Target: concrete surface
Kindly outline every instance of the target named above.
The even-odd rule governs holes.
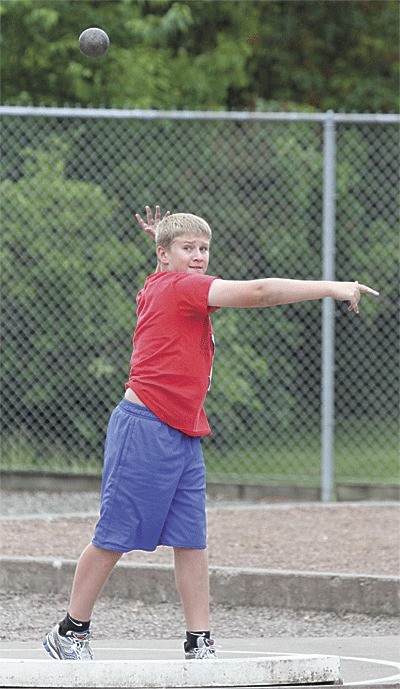
[[[235,675],[235,681],[218,686],[265,686],[265,673],[261,680],[264,684],[249,684],[258,672],[265,672],[260,668],[265,661],[285,657],[288,661],[286,668],[287,678],[289,666],[301,668],[300,658],[307,662],[306,656],[326,662],[327,657],[334,658],[331,662],[331,673],[337,672],[337,657],[340,661],[340,672],[344,688],[357,687],[361,689],[398,689],[400,685],[400,637],[386,637],[342,637],[289,639],[277,638],[227,639],[222,641],[219,656],[224,671]],[[138,675],[147,681],[143,686],[154,686],[155,673],[167,666],[174,672],[172,683],[163,685],[168,687],[191,686],[177,682],[182,679],[182,667],[192,664],[182,662],[182,640],[144,640],[130,641],[113,639],[109,641],[93,642],[96,661],[82,665],[92,667],[91,674],[79,679],[84,683],[70,683],[58,684],[53,681],[57,672],[65,673],[62,667],[65,663],[52,660],[43,649],[39,639],[37,643],[7,642],[0,644],[0,656],[5,662],[0,662],[3,686],[50,686],[56,687],[61,686],[101,687],[107,685],[101,683],[105,665],[112,665],[120,678],[126,677],[132,667],[151,668],[151,675]],[[32,669],[39,664],[44,670],[44,684],[9,684],[5,673],[10,666],[18,667],[13,661],[30,661],[29,665]],[[208,672],[209,682],[208,687],[216,686],[215,681],[219,661],[205,661],[206,668],[202,671],[205,682]],[[244,685],[237,684],[243,675],[236,674],[239,667],[241,672],[247,668]],[[115,684],[111,686],[141,686],[131,681],[127,684]],[[289,685],[282,684],[286,675],[280,674],[280,689]],[[250,675],[248,668],[251,664],[255,674]],[[244,663],[246,659],[254,659],[255,663]],[[97,675],[97,684],[89,683]],[[180,668],[181,674],[175,672],[175,667]],[[217,678],[220,682],[224,679],[222,674]],[[316,676],[317,683],[313,687],[321,686]],[[291,687],[304,685],[291,683]],[[192,673],[200,673],[195,667]],[[46,676],[52,678],[49,685]],[[297,680],[292,674],[290,681]],[[154,684],[148,684],[149,678]],[[262,663],[257,662],[262,657]]]
[[[209,572],[212,604],[231,604],[233,599],[236,605],[267,606],[274,600],[274,607],[296,610],[304,609],[339,613],[343,612],[394,615],[400,615],[400,577],[269,570],[247,568],[211,567]],[[1,557],[0,562],[0,590],[12,590],[17,593],[46,591],[56,593],[69,593],[76,564],[76,560],[64,560],[45,557],[38,558],[22,557]],[[105,594],[152,602],[179,601],[175,583],[172,565],[149,565],[121,561],[117,564],[104,590]]]
[[[0,660],[0,675],[4,687],[75,687],[80,686],[101,688],[106,687],[238,687],[247,685],[262,686],[276,686],[288,684],[331,683],[340,681],[340,659],[334,656],[310,655],[289,656],[232,658],[201,662],[174,660],[143,659],[131,660],[99,660],[92,662],[79,662],[69,661],[49,663],[45,660],[31,659],[10,659]]]

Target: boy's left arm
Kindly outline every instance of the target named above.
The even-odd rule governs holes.
[[[316,300],[331,297],[338,301],[349,301],[349,310],[359,314],[358,304],[362,294],[378,296],[378,292],[357,282],[316,281],[275,278],[265,278],[256,280],[240,281],[215,279],[211,285],[208,300],[209,306],[248,308],[267,307]]]

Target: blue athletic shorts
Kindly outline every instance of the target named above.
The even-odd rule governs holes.
[[[99,548],[120,552],[135,550],[153,551],[159,545],[193,549],[204,549],[206,545],[206,492],[205,469],[200,438],[190,437],[160,421],[148,408],[133,403],[123,398],[110,417],[105,446],[103,475],[101,493],[100,517],[95,529],[93,544]]]

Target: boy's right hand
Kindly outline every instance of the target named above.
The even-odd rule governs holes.
[[[147,222],[139,215],[141,214],[136,214],[135,216],[140,227],[147,233],[151,236],[155,242],[156,236],[156,230],[159,223],[161,219],[161,211],[160,206],[156,205],[155,210],[154,219],[150,206],[145,206]],[[167,211],[163,218],[170,216],[170,211]]]

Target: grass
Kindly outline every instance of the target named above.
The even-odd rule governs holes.
[[[242,438],[231,448],[223,452],[207,439],[203,445],[209,479],[247,483],[320,485],[321,454],[319,433],[307,434],[296,433],[285,438],[280,437],[274,442],[261,442],[250,444],[250,439]],[[384,427],[364,422],[358,425],[345,423],[337,424],[335,431],[335,482],[346,482],[393,485],[400,484],[398,429],[394,424]],[[2,470],[68,473],[75,474],[100,474],[102,466],[101,449],[98,456],[88,456],[78,452],[73,457],[61,446],[33,444],[33,440],[25,436],[5,439],[2,444]]]
[[[205,456],[208,468],[208,477],[217,480],[224,478],[251,483],[298,483],[302,485],[319,485],[321,470],[321,446],[320,437],[318,433],[303,435],[299,433],[293,435],[285,442],[252,446],[244,443],[237,445],[224,455],[212,449],[205,449]],[[334,458],[336,482],[346,482],[396,485],[400,484],[400,474],[398,430],[393,424],[385,429],[364,422],[356,428],[345,423],[337,424],[335,431],[335,447]]]
[[[9,471],[42,472],[81,474],[100,474],[102,469],[102,457],[100,451],[98,457],[87,455],[79,452],[71,456],[64,448],[49,444],[35,442],[25,435],[21,437],[13,437],[5,439],[2,443],[2,454],[1,469]]]

